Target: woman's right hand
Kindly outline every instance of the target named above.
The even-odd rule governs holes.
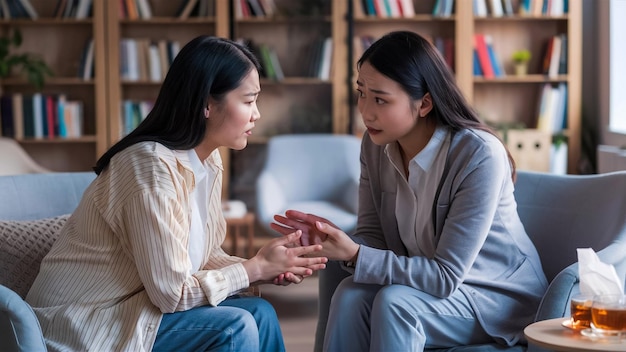
[[[302,230],[302,236],[299,242],[303,245],[320,244],[326,240],[327,234],[321,231],[316,227],[315,223],[318,222],[326,223],[335,228],[340,229],[335,224],[324,218],[313,214],[309,214],[294,210],[287,210],[284,216],[275,214],[274,219],[277,223],[271,223],[270,227],[281,234],[286,235],[296,230]]]
[[[250,283],[272,281],[280,275],[288,272],[303,277],[307,277],[313,274],[314,271],[324,269],[328,258],[321,256],[315,256],[315,252],[321,251],[322,247],[320,244],[305,246],[300,246],[299,242],[302,235],[302,231],[295,231],[285,236],[279,237],[270,241],[261,248],[254,257],[242,263],[248,274]]]
[[[275,230],[283,234],[296,230],[302,231],[303,235],[300,241],[302,245],[307,245],[313,243],[318,244],[322,244],[323,248],[321,254],[332,260],[355,260],[360,247],[344,232],[331,222],[326,219],[313,214],[309,214],[293,210],[287,210],[285,216],[275,215],[274,218],[279,224],[273,222],[270,226]]]

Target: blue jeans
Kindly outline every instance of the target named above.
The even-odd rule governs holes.
[[[231,296],[217,306],[202,306],[186,311],[164,314],[157,335],[153,348],[154,351],[194,351],[246,352],[250,351],[279,352],[285,352],[285,347],[276,312],[270,303],[260,297],[247,297]]]

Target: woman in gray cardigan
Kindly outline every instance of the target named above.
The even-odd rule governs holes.
[[[286,235],[295,229],[303,229],[302,245],[318,241],[323,244],[323,255],[342,262],[342,267],[354,274],[341,282],[332,299],[323,349],[330,351],[419,351],[425,348],[448,347],[497,341],[504,345],[513,345],[523,338],[522,329],[531,322],[547,285],[538,255],[518,216],[513,192],[515,175],[514,163],[505,146],[487,126],[483,124],[461,94],[448,67],[433,45],[415,33],[403,31],[388,33],[366,50],[358,62],[359,73],[357,78],[358,106],[367,130],[362,143],[358,225],[354,235],[349,236],[325,219],[293,210],[275,217],[274,229]]]

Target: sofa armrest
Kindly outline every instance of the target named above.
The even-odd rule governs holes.
[[[0,341],[2,341],[3,351],[46,351],[46,344],[37,317],[32,309],[17,293],[0,284]]]

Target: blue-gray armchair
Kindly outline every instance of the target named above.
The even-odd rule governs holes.
[[[256,183],[256,215],[259,223],[268,233],[279,235],[269,227],[275,214],[282,214],[289,208],[320,215],[330,220],[347,233],[352,233],[356,226],[357,197],[360,172],[360,139],[352,135],[328,134],[297,134],[272,137],[267,144],[267,158]]]
[[[80,200],[85,189],[96,176],[94,172],[76,172],[72,173],[45,173],[8,176],[0,176],[0,344],[0,351],[26,351],[31,352],[46,351],[46,347],[40,326],[35,314],[24,298],[38,271],[41,260],[55,240],[59,230],[65,222],[69,213],[73,212]]]
[[[519,171],[515,189],[515,195],[521,220],[539,253],[545,273],[550,284],[536,313],[535,321],[569,316],[569,302],[571,295],[579,292],[578,283],[577,248],[593,248],[603,262],[614,265],[620,278],[626,277],[626,171],[606,174],[584,175],[559,175],[543,173]],[[325,270],[320,272],[319,313],[315,344],[315,351],[320,351],[322,347],[330,300],[337,284],[349,274],[332,261]],[[508,347],[495,344],[486,345],[464,346],[441,351],[540,351],[539,347],[522,345]]]

